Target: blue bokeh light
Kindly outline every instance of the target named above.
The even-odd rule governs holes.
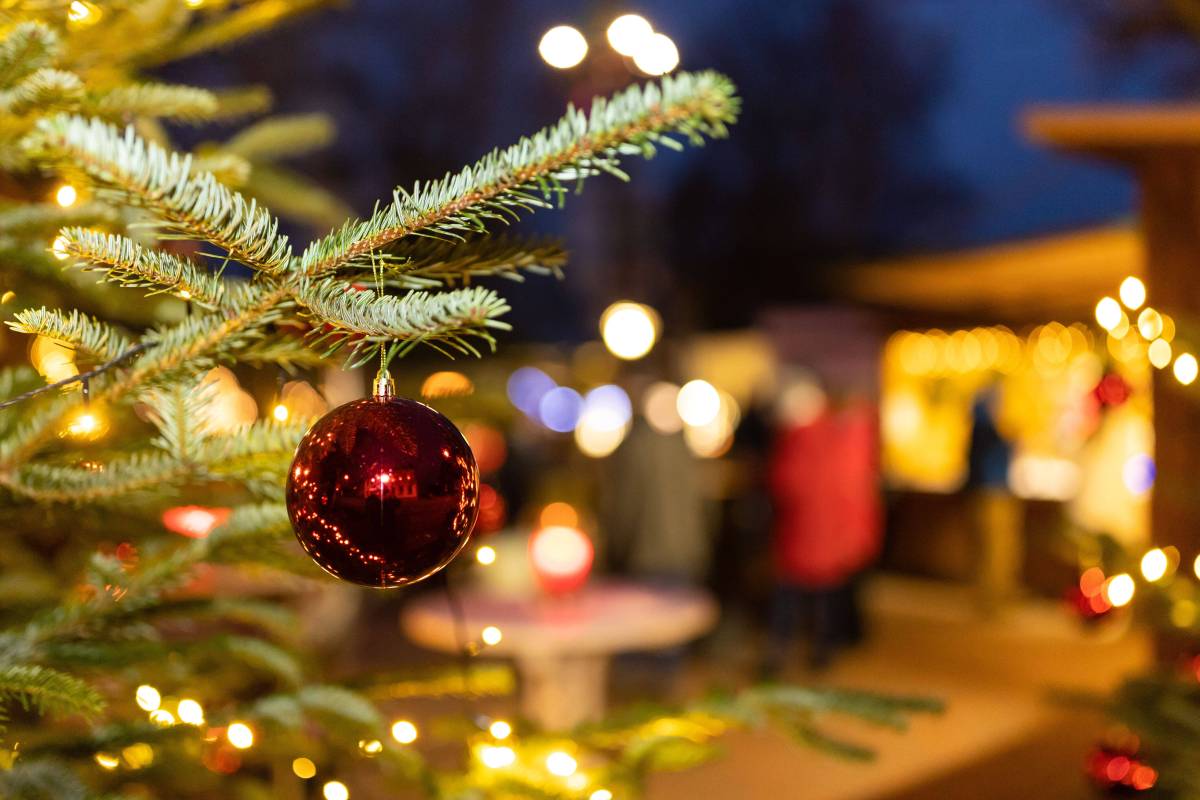
[[[506,388],[508,397],[515,407],[531,417],[537,417],[540,402],[546,394],[556,387],[556,383],[549,375],[535,367],[527,366],[516,369],[509,377]]]
[[[558,432],[568,432],[573,430],[582,414],[584,402],[580,394],[573,389],[566,387],[556,387],[547,392],[542,396],[538,405],[538,417],[543,425],[551,430]]]

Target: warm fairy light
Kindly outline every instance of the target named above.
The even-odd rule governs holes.
[[[137,688],[135,695],[135,699],[138,706],[142,709],[148,712],[153,711],[159,708],[161,704],[161,694],[155,687],[143,684]]]
[[[343,783],[339,781],[330,781],[324,784],[322,791],[325,800],[348,800],[350,793],[347,786]]]
[[[68,241],[65,237],[60,235],[53,240],[51,247],[52,252],[55,258],[59,260],[65,260],[69,257],[69,253],[67,249],[68,245]]]
[[[497,554],[494,548],[488,545],[485,545],[478,548],[475,555],[478,563],[485,566],[493,564],[495,562]]]
[[[391,726],[391,735],[399,744],[410,744],[416,740],[418,736],[418,731],[416,727],[412,722],[405,720],[398,720]]]
[[[512,728],[510,724],[503,720],[495,720],[489,727],[489,732],[494,739],[503,740],[509,737],[512,732]]]
[[[612,792],[610,790],[601,788],[596,790],[590,794],[588,800],[612,800],[613,796]]]
[[[1193,571],[1197,578],[1200,578],[1200,555],[1198,555],[1193,563]]]
[[[230,724],[226,732],[226,737],[230,744],[239,749],[247,749],[253,746],[255,738],[253,730],[246,723],[240,722],[235,722]]]
[[[650,76],[659,76],[670,72],[678,66],[680,58],[678,50],[672,39],[663,33],[655,33],[645,39],[632,58],[638,69]]]
[[[1140,312],[1137,319],[1137,324],[1138,330],[1142,337],[1148,341],[1153,340],[1160,336],[1163,331],[1163,319],[1160,313],[1151,307],[1147,307]]]
[[[1168,557],[1162,548],[1155,548],[1148,551],[1141,559],[1140,566],[1141,571],[1146,580],[1152,582],[1157,581],[1162,578],[1166,574],[1168,567]]]
[[[279,403],[274,406],[272,413],[273,418],[280,422],[285,422],[289,418],[290,412],[286,405]]]
[[[1111,331],[1119,326],[1124,315],[1120,305],[1115,299],[1105,296],[1097,304],[1095,308],[1095,317],[1098,324],[1107,331]]]
[[[159,708],[149,713],[149,720],[156,726],[164,728],[173,726],[176,722],[175,716],[170,712],[163,708]]]
[[[680,390],[676,399],[676,406],[678,414],[687,425],[698,427],[705,426],[717,418],[721,408],[721,398],[716,388],[711,384],[703,380],[692,380],[684,385]]]
[[[214,528],[226,521],[233,510],[229,508],[210,508],[198,506],[181,506],[171,508],[164,512],[161,519],[164,527],[173,532],[191,538],[206,538]]]
[[[184,289],[176,293],[176,295],[178,298],[186,301],[191,299],[192,296],[189,290]]]
[[[180,700],[177,709],[177,714],[181,722],[191,725],[198,726],[204,724],[205,719],[202,706],[195,700],[187,698]]]
[[[1192,354],[1188,353],[1182,353],[1175,360],[1173,369],[1176,380],[1183,385],[1189,385],[1195,381],[1200,370],[1200,365]]]
[[[145,768],[151,765],[154,760],[154,749],[148,744],[143,742],[139,742],[130,745],[122,749],[121,754],[127,765],[132,769],[137,770]]]
[[[102,752],[98,752],[94,755],[94,759],[99,766],[106,770],[115,770],[119,765],[119,760],[116,756],[109,753]]]
[[[55,201],[60,207],[67,208],[75,204],[78,199],[78,193],[76,189],[69,184],[64,184],[57,189],[55,196]]]
[[[544,34],[539,43],[538,50],[544,61],[549,65],[558,69],[568,69],[577,65],[585,58],[588,48],[586,40],[580,31],[573,27],[566,25],[560,25],[550,29]]]
[[[75,415],[68,424],[66,430],[69,435],[76,438],[90,438],[96,435],[101,429],[101,422],[95,413],[89,410],[84,410]]]
[[[516,759],[515,751],[510,747],[504,746],[485,745],[479,748],[478,753],[481,762],[487,767],[493,769],[499,769],[512,765]]]
[[[383,751],[383,745],[381,741],[377,739],[365,739],[358,742],[358,748],[363,755],[370,757],[377,755]]]
[[[489,625],[482,629],[480,636],[481,640],[485,645],[494,646],[500,643],[503,637],[502,632],[498,627]]]
[[[305,780],[311,779],[316,773],[316,767],[313,761],[305,757],[300,757],[293,760],[292,765],[292,771],[298,777]]]
[[[1105,588],[1105,594],[1108,601],[1115,607],[1120,607],[1130,604],[1135,592],[1135,584],[1133,578],[1124,572],[1109,579]]]
[[[600,320],[600,329],[602,338],[606,347],[613,355],[625,360],[635,360],[643,357],[652,349],[658,337],[659,329],[658,313],[648,306],[630,301],[620,301],[609,306],[602,314]]]
[[[85,0],[73,0],[68,7],[67,18],[69,22],[78,25],[89,25],[98,21],[100,14],[99,8],[92,3]]]
[[[572,775],[577,770],[577,762],[572,756],[565,752],[561,751],[554,751],[548,755],[545,762],[547,770],[552,774],[561,777],[566,777]]]
[[[1119,296],[1122,303],[1131,310],[1135,310],[1139,308],[1144,304],[1147,294],[1145,284],[1138,278],[1133,276],[1129,276],[1120,284],[1119,291]]]
[[[203,6],[206,0],[184,0],[185,4],[186,5],[191,8],[198,8]]]
[[[1154,339],[1149,346],[1147,352],[1150,363],[1155,367],[1159,369],[1165,368],[1171,363],[1172,355],[1172,349],[1170,344],[1164,338]]]
[[[633,56],[644,44],[649,37],[653,35],[653,29],[650,23],[644,18],[636,14],[624,14],[614,19],[607,28],[606,36],[611,47],[618,53],[624,56]]]
[[[557,526],[574,527],[579,524],[578,514],[574,507],[568,503],[560,501],[556,501],[548,504],[543,508],[539,516],[539,523],[541,527]]]
[[[642,413],[650,427],[660,434],[667,435],[679,432],[683,427],[683,421],[679,415],[677,408],[678,385],[668,382],[656,382],[647,388],[642,397]]]
[[[529,540],[529,560],[535,576],[544,590],[555,595],[573,591],[585,584],[594,560],[594,547],[587,535],[576,528],[563,525],[551,525],[535,531]]]
[[[465,396],[471,394],[474,390],[474,386],[470,378],[461,372],[453,371],[439,371],[428,376],[423,383],[420,392],[422,397],[429,399],[434,399]]]

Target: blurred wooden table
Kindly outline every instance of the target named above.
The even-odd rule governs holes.
[[[703,590],[614,582],[588,584],[578,592],[564,597],[509,597],[474,589],[459,592],[463,620],[457,624],[449,598],[441,592],[415,600],[404,611],[400,622],[411,640],[427,648],[455,653],[463,647],[457,625],[462,624],[467,641],[478,641],[485,626],[496,626],[503,634],[500,642],[481,651],[481,656],[514,658],[521,678],[521,712],[548,730],[564,730],[601,717],[604,711],[608,665],[614,653],[662,650],[691,641],[713,628],[719,611],[713,598]]]

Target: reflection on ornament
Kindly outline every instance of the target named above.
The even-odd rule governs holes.
[[[420,581],[445,567],[466,544],[477,517],[479,505],[478,470],[469,446],[451,422],[433,409],[415,401],[380,396],[349,403],[332,411],[315,423],[299,444],[287,481],[287,507],[298,540],[316,563],[333,575],[352,582],[375,587],[397,587]]]
[[[536,578],[544,590],[551,594],[564,594],[580,588],[586,581],[593,563],[594,549],[591,540],[577,528],[555,525],[535,530],[529,540],[529,558]]]
[[[231,508],[211,508],[192,505],[170,508],[162,514],[162,522],[165,527],[175,533],[191,538],[203,539],[207,537],[214,528],[224,523],[231,513]]]

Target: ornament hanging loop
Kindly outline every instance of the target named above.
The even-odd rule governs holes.
[[[373,395],[375,399],[380,400],[392,399],[395,395],[395,384],[388,371],[387,366],[384,347],[380,345],[380,364],[379,369],[373,383]]]

